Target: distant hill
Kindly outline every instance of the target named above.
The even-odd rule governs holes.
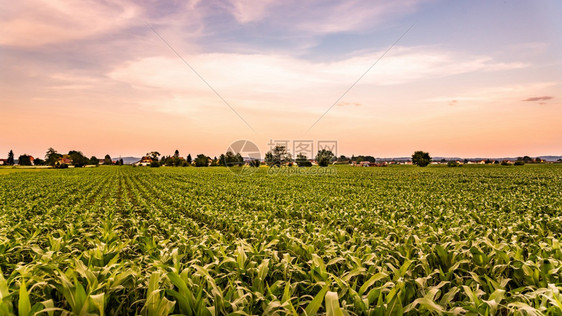
[[[124,164],[132,164],[139,161],[140,159],[141,161],[141,158],[135,157],[122,157]],[[118,159],[117,157],[116,159]]]
[[[559,161],[557,160],[562,159],[562,156],[540,156],[538,157],[546,161]]]

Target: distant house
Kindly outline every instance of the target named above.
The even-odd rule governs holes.
[[[61,164],[72,164],[72,158],[71,160],[70,155],[64,154],[66,155],[62,155],[58,162]]]
[[[139,166],[149,166],[152,162],[153,161],[152,158],[145,156],[140,160],[132,165]]]
[[[0,165],[7,165],[7,163],[8,159],[0,159]]]

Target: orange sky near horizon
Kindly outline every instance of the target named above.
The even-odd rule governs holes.
[[[556,33],[562,26],[554,12],[561,12],[562,4],[555,1],[536,2],[510,1],[503,4],[476,0],[469,5],[434,0],[380,1],[283,2],[230,0],[173,2],[147,1],[142,4],[127,0],[106,3],[95,1],[52,1],[26,0],[13,4],[0,0],[7,9],[0,16],[0,159],[10,151],[42,157],[50,146],[63,153],[78,149],[88,156],[140,156],[152,150],[170,156],[177,148],[182,156],[202,154],[220,156],[234,140],[245,139],[255,142],[264,153],[270,140],[337,140],[338,154],[383,157],[405,157],[417,150],[429,151],[432,156],[459,157],[501,157],[562,155],[561,53],[562,41]],[[385,54],[391,45],[414,23],[414,27]],[[361,77],[358,83],[343,95]]]

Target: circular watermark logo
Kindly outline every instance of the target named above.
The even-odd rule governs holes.
[[[261,154],[257,145],[251,141],[247,140],[239,140],[232,143],[228,148],[222,162],[224,164],[228,167],[231,172],[238,175],[249,175],[256,172],[261,163]]]

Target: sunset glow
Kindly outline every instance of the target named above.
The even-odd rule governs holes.
[[[178,149],[182,155],[203,153],[213,156],[223,153],[232,141],[248,138],[266,150],[269,139],[338,140],[338,154],[365,154],[381,157],[408,156],[419,148],[437,156],[485,157],[562,155],[562,103],[561,22],[562,3],[555,1],[343,1],[251,1],[235,0],[213,1],[48,1],[30,0],[14,2],[0,0],[0,159],[12,149],[18,155],[25,153],[42,157],[49,146],[63,152],[76,149],[87,155],[140,156],[153,149],[167,155]],[[331,110],[327,110],[411,25],[415,25]],[[184,59],[179,58],[158,34]],[[308,131],[325,112],[325,116]]]

